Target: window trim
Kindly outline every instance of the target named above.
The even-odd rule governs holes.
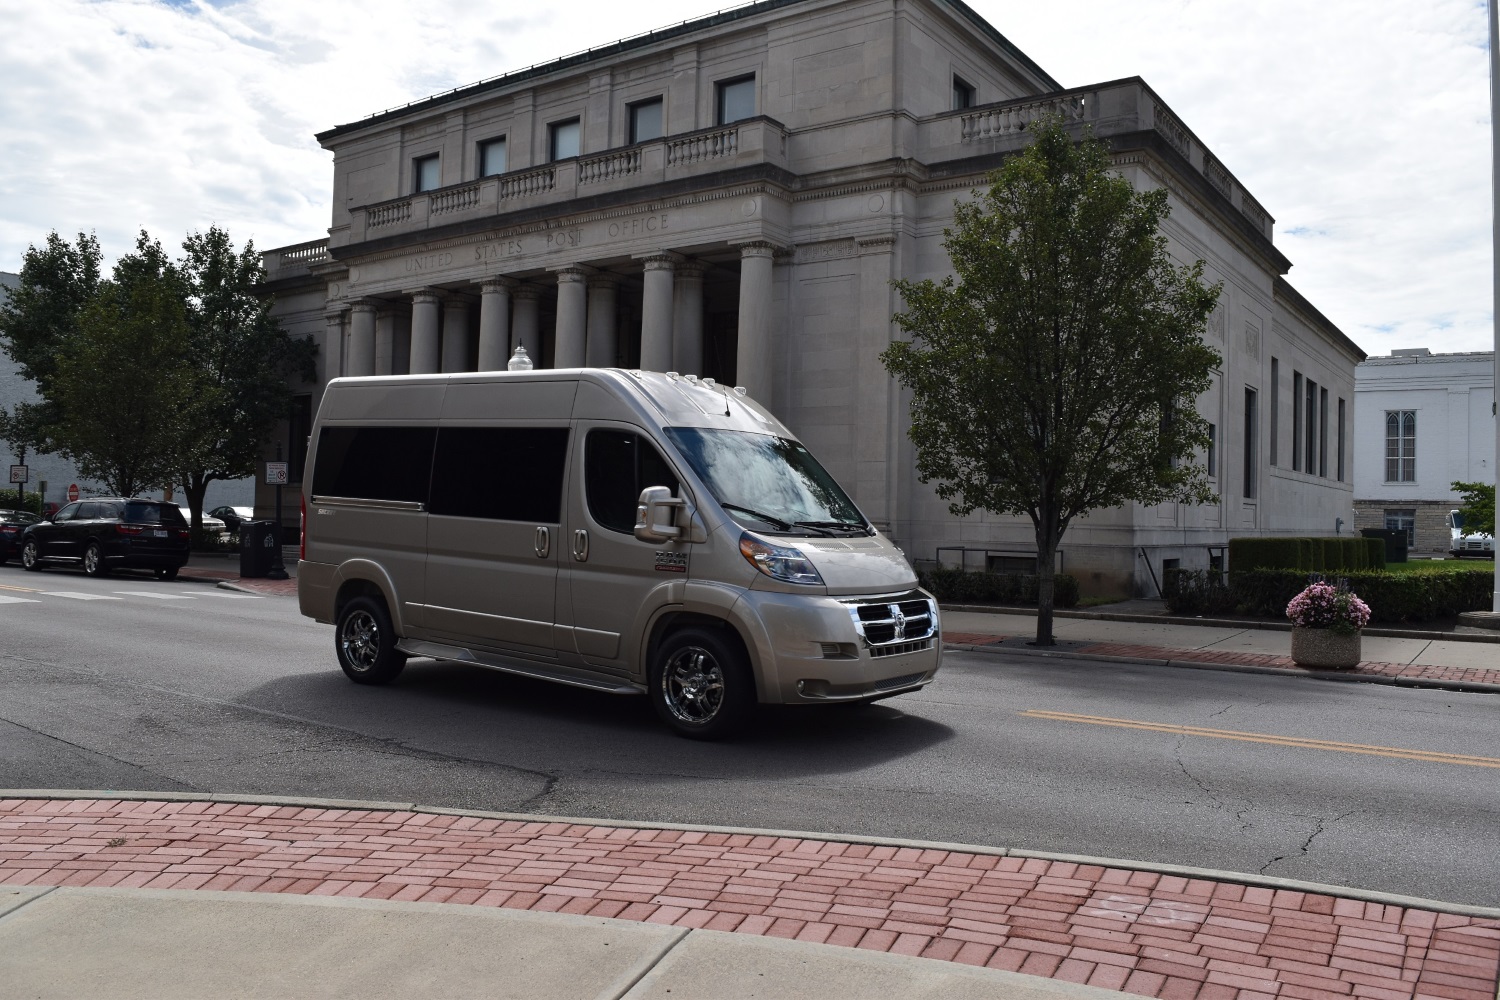
[[[421,154],[412,158],[412,180],[411,189],[413,194],[417,194],[429,192],[442,186],[441,167],[441,154],[437,152]],[[424,187],[422,183],[423,166],[427,163],[434,163],[436,167],[435,183],[430,187]]]
[[[1415,465],[1417,409],[1385,410],[1385,431],[1384,482],[1398,484],[1417,483]],[[1391,435],[1391,421],[1396,420],[1396,435]],[[1405,428],[1409,423],[1411,428],[1410,436],[1405,433]],[[1392,454],[1393,441],[1397,452]],[[1407,476],[1407,463],[1411,473]],[[1393,467],[1396,475],[1392,478]],[[1405,445],[1409,440],[1409,448]]]
[[[509,168],[508,145],[508,134],[502,134],[479,140],[476,144],[476,178],[482,178],[494,176],[508,172]],[[487,172],[487,149],[497,145],[503,146],[505,150],[505,167],[499,171]]]
[[[1244,386],[1244,460],[1243,464],[1244,480],[1242,493],[1244,499],[1253,500],[1257,498],[1258,443],[1257,438],[1259,414],[1258,392],[1254,387]]]
[[[956,73],[952,75],[951,98],[951,111],[967,110],[978,105],[978,89]]]
[[[547,123],[548,137],[547,147],[549,163],[553,163],[576,158],[582,155],[582,116],[576,114],[570,117],[555,120]],[[578,130],[578,148],[576,152],[567,156],[557,156],[557,139],[560,129],[570,125],[576,126]]]
[[[715,125],[720,127],[755,118],[759,113],[758,75],[754,72],[715,81]],[[753,108],[751,114],[728,120],[726,115],[725,98],[729,87],[750,82],[754,96]]]
[[[626,103],[627,116],[628,144],[632,145],[643,142],[653,141],[666,137],[665,96],[661,94]],[[637,126],[637,114],[639,110],[655,104],[660,110],[660,129],[657,135],[644,138],[639,137]]]

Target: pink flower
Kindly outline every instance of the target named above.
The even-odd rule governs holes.
[[[1344,634],[1359,632],[1368,624],[1371,614],[1368,605],[1351,592],[1339,589],[1328,583],[1319,582],[1310,585],[1291,600],[1287,607],[1287,617],[1296,627],[1327,629]]]

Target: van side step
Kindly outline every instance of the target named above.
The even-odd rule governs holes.
[[[397,648],[408,655],[470,663],[498,671],[600,692],[619,695],[633,695],[645,693],[646,687],[633,682],[576,675],[563,669],[505,658],[498,655],[432,641],[404,639],[397,644]]]

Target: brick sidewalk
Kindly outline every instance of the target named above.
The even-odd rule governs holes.
[[[1458,681],[1500,686],[1500,668],[1480,668],[1362,661],[1357,667],[1346,670],[1321,670],[1297,666],[1290,657],[1270,654],[1183,649],[1120,643],[1093,643],[1079,647],[1057,650],[1064,653],[1163,660],[1172,660],[1210,664],[1245,665],[1284,670],[1295,674],[1330,674],[1376,676],[1438,683]],[[944,643],[978,647],[991,646],[1010,637],[985,633],[944,632]]]
[[[572,913],[797,939],[987,966],[1171,1000],[1255,1000],[1365,997],[1371,1000],[1495,1000],[1500,970],[1500,921],[1301,892],[1022,857],[736,834],[636,829],[430,814],[204,802],[0,799],[0,884],[229,890],[440,902]]]

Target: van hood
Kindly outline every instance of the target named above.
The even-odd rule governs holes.
[[[815,565],[825,584],[829,595],[867,594],[915,589],[918,585],[915,572],[899,549],[882,535],[848,538],[804,538],[788,539],[780,543],[794,545]]]

